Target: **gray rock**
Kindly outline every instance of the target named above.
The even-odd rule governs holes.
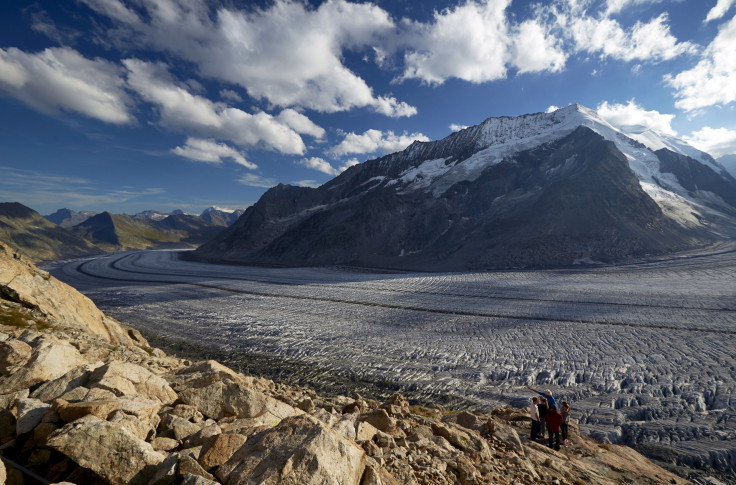
[[[164,455],[153,450],[150,444],[140,439],[127,430],[115,424],[104,421],[94,416],[86,416],[52,433],[48,440],[48,446],[66,455],[82,466],[90,469],[114,485],[137,485],[147,483],[153,468],[165,459]]]
[[[16,425],[16,432],[18,436],[32,431],[41,421],[45,413],[50,410],[52,406],[45,404],[40,400],[29,398],[16,399],[16,403],[18,414]]]
[[[240,485],[260,483],[296,483],[304,485],[356,485],[360,482],[365,466],[365,455],[362,449],[309,415],[301,415],[284,419],[277,427],[263,432],[253,437],[233,455],[231,459],[217,469],[216,475],[222,481],[232,485]]]

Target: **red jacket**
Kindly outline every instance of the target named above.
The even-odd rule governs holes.
[[[548,412],[545,418],[545,420],[548,430],[555,432],[561,432],[561,426],[564,422],[564,418],[562,414],[557,411],[558,410],[553,409]]]

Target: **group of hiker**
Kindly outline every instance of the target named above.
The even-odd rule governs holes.
[[[558,411],[557,403],[550,390],[542,392],[529,386],[526,387],[540,396],[532,398],[532,404],[530,408],[530,415],[532,422],[530,439],[534,441],[539,437],[544,438],[545,432],[545,427],[548,437],[548,446],[552,448],[554,439],[554,449],[559,451],[561,439],[563,443],[567,443],[569,413],[570,415],[570,406],[566,401],[561,402],[561,407]]]

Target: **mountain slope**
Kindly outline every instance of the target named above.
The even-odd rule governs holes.
[[[0,240],[9,244],[24,255],[35,261],[70,258],[100,253],[102,251],[89,242],[47,220],[35,211],[19,203],[13,202],[0,203]]]

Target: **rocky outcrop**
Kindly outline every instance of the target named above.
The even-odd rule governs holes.
[[[74,328],[99,336],[112,343],[128,345],[148,345],[144,338],[134,329],[128,328],[101,312],[91,300],[67,285],[52,277],[46,272],[38,269],[31,262],[0,241],[0,297],[20,304],[25,307],[37,310],[44,322],[52,322],[56,325]]]
[[[530,433],[525,412],[508,406],[485,413],[453,413],[442,409],[413,406],[398,393],[383,402],[356,396],[320,396],[308,389],[277,384],[265,379],[246,376],[213,361],[194,362],[167,356],[159,350],[141,347],[135,339],[129,346],[105,333],[91,332],[94,326],[82,319],[69,326],[70,315],[57,318],[56,310],[44,308],[44,297],[36,297],[37,306],[23,304],[24,298],[0,299],[0,456],[24,467],[8,470],[17,484],[20,474],[30,471],[52,483],[101,484],[187,484],[191,485],[276,483],[353,485],[530,483],[687,483],[652,463],[628,447],[601,444],[581,436],[573,423],[570,440],[559,452],[521,437]],[[40,277],[50,291],[58,291],[53,280]],[[99,318],[92,310],[73,318]],[[46,325],[32,325],[43,314]],[[35,294],[28,285],[24,286],[29,295]]]

